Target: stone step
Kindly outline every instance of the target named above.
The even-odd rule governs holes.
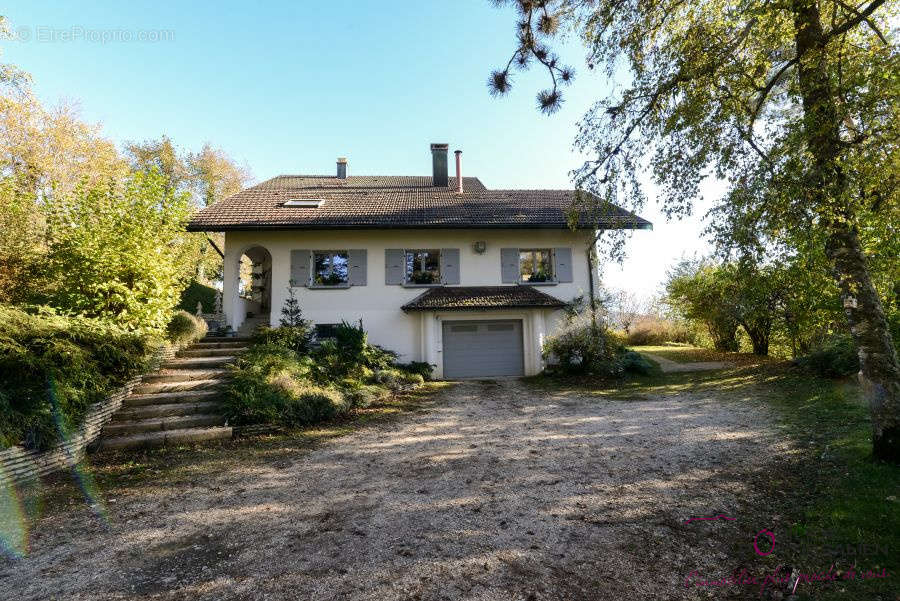
[[[199,414],[215,413],[220,404],[213,401],[197,401],[193,402],[171,403],[139,406],[123,408],[115,414],[111,423],[115,423],[150,418]]]
[[[123,406],[130,407],[188,402],[194,402],[212,400],[221,395],[221,391],[214,389],[210,390],[193,390],[183,391],[163,392],[144,394],[133,394],[124,399]]]
[[[178,358],[188,358],[195,357],[199,358],[206,357],[215,357],[236,355],[246,349],[246,347],[230,347],[226,348],[202,348],[198,349],[192,348],[185,349],[178,352]]]
[[[112,437],[144,432],[164,431],[203,427],[222,426],[226,424],[226,419],[223,415],[209,414],[194,414],[196,415],[175,416],[108,423],[103,429],[103,436]]]
[[[222,366],[231,363],[235,360],[235,356],[230,355],[225,356],[211,357],[199,357],[179,358],[173,359],[165,363],[162,367],[166,369],[205,368]]]
[[[213,369],[164,369],[152,374],[144,376],[142,380],[144,384],[167,382],[178,382],[187,381],[195,379],[205,380],[216,379],[223,379],[229,377],[231,373],[228,369],[215,368]]]
[[[245,348],[249,345],[249,341],[243,342],[240,341],[236,342],[230,340],[226,342],[198,342],[193,344],[188,348],[193,349],[200,349],[213,348],[217,349],[222,348]]]
[[[180,392],[194,390],[205,390],[216,389],[228,380],[224,378],[211,378],[209,379],[185,380],[162,382],[143,383],[136,386],[133,390],[133,394],[151,394],[165,392]]]
[[[209,343],[216,342],[237,342],[248,343],[251,341],[251,337],[243,336],[235,336],[231,337],[225,336],[208,336],[199,340],[197,344]]]
[[[219,427],[191,428],[138,433],[102,439],[102,448],[113,450],[140,448],[157,448],[166,446],[219,439],[227,439],[232,437],[232,428],[227,426]]]

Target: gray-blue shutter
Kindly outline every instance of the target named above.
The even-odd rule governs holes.
[[[519,248],[501,248],[500,258],[501,260],[501,281],[504,283],[518,283],[520,273],[519,264]]]
[[[309,285],[310,275],[310,262],[311,250],[292,250],[290,255],[291,259],[290,272],[290,279],[294,287],[305,287]]]
[[[559,247],[554,249],[554,272],[556,281],[563,283],[569,283],[573,282],[572,258],[572,251],[570,247]]]
[[[349,284],[353,286],[363,286],[367,285],[367,249],[348,249],[349,273]]]
[[[440,260],[441,280],[443,284],[454,285],[460,283],[460,250],[457,248],[449,248],[447,249],[441,249]]]
[[[385,249],[385,284],[390,285],[403,285],[405,276],[405,253],[403,249]]]

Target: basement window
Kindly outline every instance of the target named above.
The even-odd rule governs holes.
[[[285,201],[282,206],[287,207],[297,207],[318,208],[324,203],[324,199],[290,199]]]

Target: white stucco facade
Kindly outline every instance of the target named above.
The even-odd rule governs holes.
[[[540,290],[565,302],[589,293],[589,270],[586,252],[594,232],[546,229],[448,230],[322,230],[234,231],[226,233],[224,271],[223,307],[228,325],[237,330],[244,321],[247,306],[238,291],[240,257],[249,251],[258,253],[258,247],[267,250],[271,260],[271,308],[269,319],[272,325],[277,325],[286,298],[291,275],[291,251],[299,249],[332,250],[367,249],[367,284],[334,289],[295,287],[305,319],[320,324],[362,321],[371,342],[398,353],[402,361],[426,361],[435,365],[435,377],[443,377],[441,322],[447,320],[477,320],[514,319],[522,321],[525,374],[537,374],[542,368],[541,349],[544,338],[559,326],[562,311],[542,309],[510,309],[481,311],[403,312],[400,307],[424,292],[424,288],[389,285],[385,283],[385,249],[459,249],[460,286],[501,286],[501,248],[548,248],[569,247],[572,251],[572,282],[540,286]],[[483,253],[477,253],[472,245],[480,241],[487,243]]]

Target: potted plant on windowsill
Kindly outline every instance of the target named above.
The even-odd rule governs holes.
[[[326,276],[320,276],[316,278],[316,285],[321,286],[335,286],[340,285],[346,283],[341,275],[332,273]]]
[[[543,283],[552,281],[552,279],[548,273],[544,271],[539,271],[532,273],[528,281],[530,283]]]
[[[409,279],[409,283],[419,285],[423,285],[432,284],[436,283],[436,278],[434,272],[418,271],[413,271],[410,275]]]

